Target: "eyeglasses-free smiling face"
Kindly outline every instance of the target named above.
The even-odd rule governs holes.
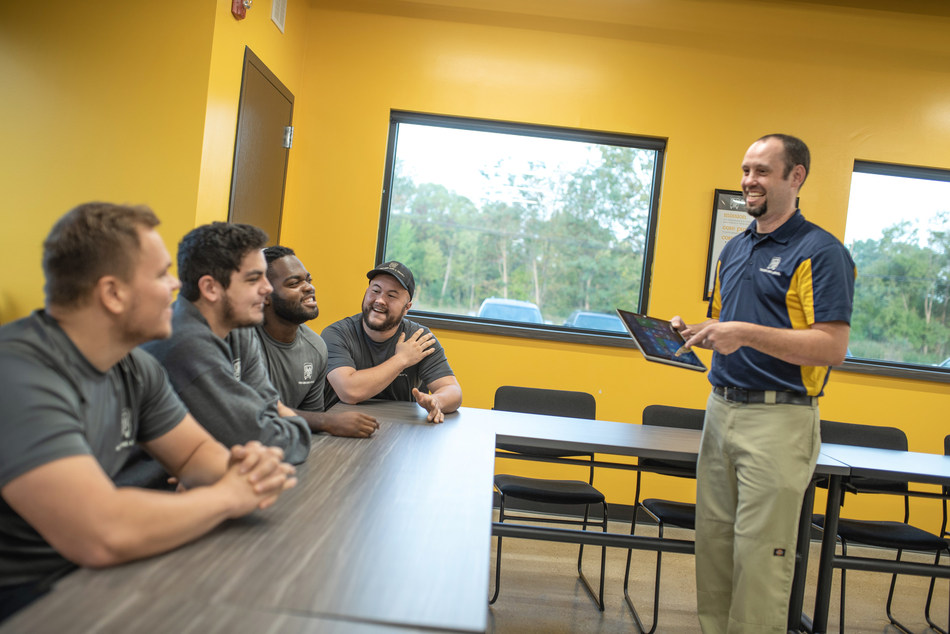
[[[239,270],[232,272],[229,286],[224,291],[222,306],[222,321],[231,328],[247,327],[261,324],[264,318],[263,309],[265,298],[274,289],[266,277],[266,261],[262,250],[253,250],[244,255]]]
[[[389,331],[397,326],[406,314],[411,305],[409,293],[393,276],[385,274],[379,274],[372,279],[364,295],[362,306],[362,320],[366,328],[379,332]]]
[[[123,319],[122,328],[125,338],[136,345],[155,339],[162,339],[171,336],[172,301],[174,293],[181,285],[177,277],[170,273],[171,259],[159,234],[151,229],[139,229],[140,248],[133,273],[127,283],[130,290],[131,304],[128,311]]]
[[[769,138],[763,141],[758,141],[749,148],[743,160],[741,187],[745,198],[747,213],[756,218],[768,219],[774,216],[779,216],[794,208],[798,189],[801,184],[801,175],[804,171],[803,166],[797,166],[786,175],[785,150],[783,142],[776,138]]]
[[[270,263],[270,277],[274,286],[274,290],[269,297],[269,302],[276,316],[288,322],[298,325],[316,318],[320,312],[315,297],[315,291],[310,274],[296,256],[289,255],[274,261]]]

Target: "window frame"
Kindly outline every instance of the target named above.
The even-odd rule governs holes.
[[[643,258],[643,268],[639,292],[637,312],[647,313],[652,276],[663,170],[665,164],[666,138],[557,127],[544,125],[482,119],[399,110],[391,110],[388,132],[376,251],[376,262],[383,262],[388,239],[390,196],[394,175],[399,123],[536,137],[628,147],[656,152]],[[526,324],[483,319],[478,317],[409,309],[409,314],[414,320],[430,328],[440,328],[477,333],[576,343],[632,348],[636,345],[626,333],[589,330],[549,324]]]
[[[921,364],[851,357],[847,357],[842,365],[837,369],[863,374],[869,374],[899,378],[925,380],[950,384],[950,369]],[[916,166],[855,159],[851,174],[859,173],[946,182],[950,182],[950,170],[928,167]],[[857,270],[860,278],[861,271]]]

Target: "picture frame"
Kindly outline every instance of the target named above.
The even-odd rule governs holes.
[[[742,192],[737,190],[715,189],[710,230],[706,277],[704,287],[703,301],[707,301],[711,298],[715,282],[715,269],[722,249],[728,240],[744,231],[752,220],[746,212],[746,205]]]

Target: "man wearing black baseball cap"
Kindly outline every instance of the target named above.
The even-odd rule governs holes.
[[[370,282],[363,299],[362,312],[327,326],[322,333],[328,349],[326,408],[337,402],[358,403],[372,398],[391,400],[414,400],[428,411],[428,420],[437,423],[444,421],[444,414],[454,412],[461,404],[462,392],[441,345],[427,328],[404,317],[412,304],[415,288],[414,278],[409,268],[396,260],[378,265],[366,274]]]

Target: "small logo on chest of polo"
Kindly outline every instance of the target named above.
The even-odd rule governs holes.
[[[781,276],[781,272],[777,270],[781,262],[781,257],[773,257],[766,268],[760,268],[759,271],[765,273],[777,276]]]
[[[303,364],[303,380],[311,380],[313,376],[313,363],[307,362]]]
[[[133,437],[132,422],[132,414],[130,408],[122,408],[120,415],[120,429],[121,437],[120,441],[115,448],[116,452],[132,446],[136,443]]]
[[[129,408],[122,408],[120,416],[120,424],[122,437],[127,440],[132,438],[131,416],[131,412]]]

